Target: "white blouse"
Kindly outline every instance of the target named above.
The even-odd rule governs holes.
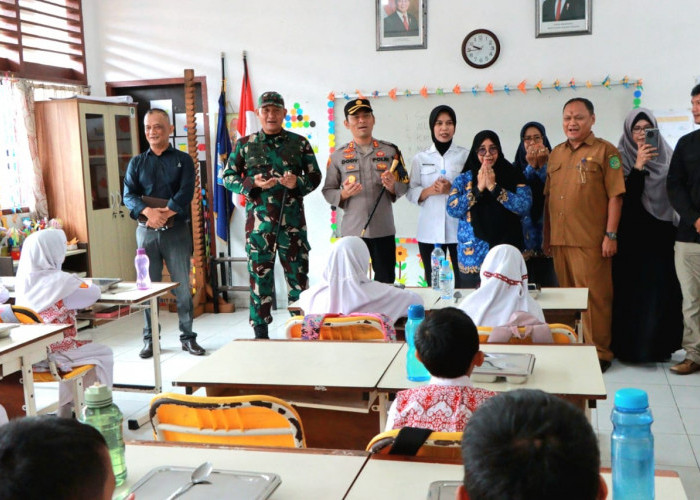
[[[469,150],[453,143],[443,157],[437,150],[434,144],[415,155],[412,162],[409,189],[406,195],[407,199],[421,207],[416,234],[417,241],[424,243],[457,243],[458,219],[447,215],[446,208],[447,194],[430,196],[421,202],[418,201],[422,190],[434,183],[441,175],[452,183],[461,172],[465,164]]]

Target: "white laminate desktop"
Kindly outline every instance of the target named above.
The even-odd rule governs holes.
[[[229,385],[236,386],[305,386],[322,390],[328,387],[374,389],[388,366],[402,347],[402,343],[283,340],[257,341],[253,340],[236,340],[224,346],[193,367],[177,376],[172,384],[183,386]]]
[[[132,486],[152,469],[161,466],[178,466],[195,467],[206,461],[210,461],[216,469],[275,473],[281,477],[281,484],[272,497],[279,500],[304,499],[342,499],[367,459],[367,454],[363,452],[329,452],[314,450],[249,449],[193,446],[161,445],[141,442],[127,444],[126,449],[127,481],[115,493],[115,498],[120,498]],[[173,485],[174,491],[180,485]]]
[[[415,499],[420,500],[427,498],[429,488],[431,483],[437,481],[463,481],[464,470],[462,465],[415,462],[370,458],[346,496],[347,500],[374,498],[381,499],[395,498],[405,500]],[[680,479],[677,474],[667,471],[656,471],[655,482],[655,496],[657,500],[682,500],[687,498]],[[608,486],[608,498],[612,498],[612,484],[610,470],[600,471]]]
[[[522,388],[542,390],[549,393],[583,399],[606,399],[606,390],[596,351],[595,346],[578,344],[568,345],[551,345],[481,344],[480,349],[485,352],[530,353],[535,354],[535,364],[533,372],[524,384],[514,384],[503,381],[488,383],[474,382],[475,386],[499,392]],[[406,377],[405,363],[406,349],[405,345],[392,363],[378,385],[379,390],[385,392],[393,392],[423,385],[427,382],[411,382]]]
[[[36,414],[36,405],[33,382],[32,365],[46,359],[49,346],[63,338],[63,331],[71,325],[41,324],[24,324],[12,329],[10,335],[0,340],[0,378],[18,371],[22,371],[22,381],[24,393],[26,415],[31,416]]]

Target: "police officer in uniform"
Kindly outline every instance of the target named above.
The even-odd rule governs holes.
[[[376,281],[394,284],[396,259],[395,232],[392,204],[408,190],[408,178],[400,151],[395,145],[371,137],[375,119],[368,99],[355,99],[349,101],[344,108],[345,118],[344,125],[352,132],[353,140],[337,149],[329,158],[326,177],[322,192],[329,204],[342,208],[341,236],[361,236],[369,249]],[[395,159],[398,163],[392,173],[391,168]],[[363,229],[369,219],[369,224],[363,233]]]
[[[612,284],[612,258],[617,252],[617,230],[620,218],[625,187],[619,152],[611,143],[596,137],[591,130],[595,120],[593,104],[585,98],[572,98],[563,107],[563,128],[567,141],[555,147],[549,157],[545,194],[545,211],[544,251],[553,255],[555,270],[561,287],[587,287],[589,291],[588,310],[582,315],[585,341],[596,345],[602,372],[609,368],[613,355],[610,349],[613,289]]]
[[[303,202],[303,197],[313,191],[321,183],[321,173],[311,146],[302,136],[283,130],[282,125],[286,112],[282,96],[276,92],[265,92],[259,97],[257,114],[263,130],[238,140],[234,151],[229,157],[223,177],[225,187],[233,192],[246,195],[246,248],[250,281],[250,324],[254,327],[255,338],[268,338],[268,324],[272,322],[271,310],[274,281],[274,263],[278,251],[288,287],[288,301],[297,301],[300,293],[308,287],[308,254],[310,247],[308,242]]]

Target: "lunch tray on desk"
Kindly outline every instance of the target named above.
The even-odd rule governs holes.
[[[520,384],[526,382],[529,376],[533,371],[535,363],[535,358],[534,354],[524,353],[485,353],[484,363],[480,367],[475,367],[470,377],[472,381],[486,383],[495,382],[500,378],[505,378],[506,381],[513,384]]]
[[[209,500],[216,499],[247,500],[264,500],[270,497],[281,483],[279,475],[272,473],[260,473],[256,472],[220,470],[214,469],[205,483],[195,485],[177,498],[184,500]],[[136,499],[160,499],[167,498],[181,486],[189,482],[193,471],[194,467],[160,466],[151,470],[132,487],[129,493],[135,493]]]
[[[427,500],[452,500],[456,498],[456,493],[460,485],[464,483],[460,481],[435,481],[430,484]]]

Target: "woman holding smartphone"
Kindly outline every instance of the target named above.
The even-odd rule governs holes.
[[[425,280],[428,286],[432,286],[431,273],[431,253],[436,245],[441,245],[445,255],[449,254],[452,264],[456,272],[457,262],[457,238],[458,220],[448,216],[445,209],[447,197],[455,178],[460,174],[469,152],[466,148],[454,144],[453,140],[456,128],[456,114],[450,106],[440,105],[432,110],[429,117],[429,125],[433,144],[413,157],[410,178],[410,186],[406,196],[409,201],[420,206],[417,231],[416,236],[423,265]],[[455,288],[461,288],[461,283],[458,275],[455,271]]]
[[[674,246],[676,230],[674,223],[675,214],[668,199],[666,181],[672,150],[665,140],[658,135],[658,123],[650,110],[638,107],[627,115],[619,145],[625,177],[626,191],[618,233],[618,253],[613,259],[613,279],[614,293],[612,331],[612,349],[617,359],[630,362],[653,362],[667,360],[673,352],[681,347],[683,325],[681,304],[682,298],[674,264]]]

